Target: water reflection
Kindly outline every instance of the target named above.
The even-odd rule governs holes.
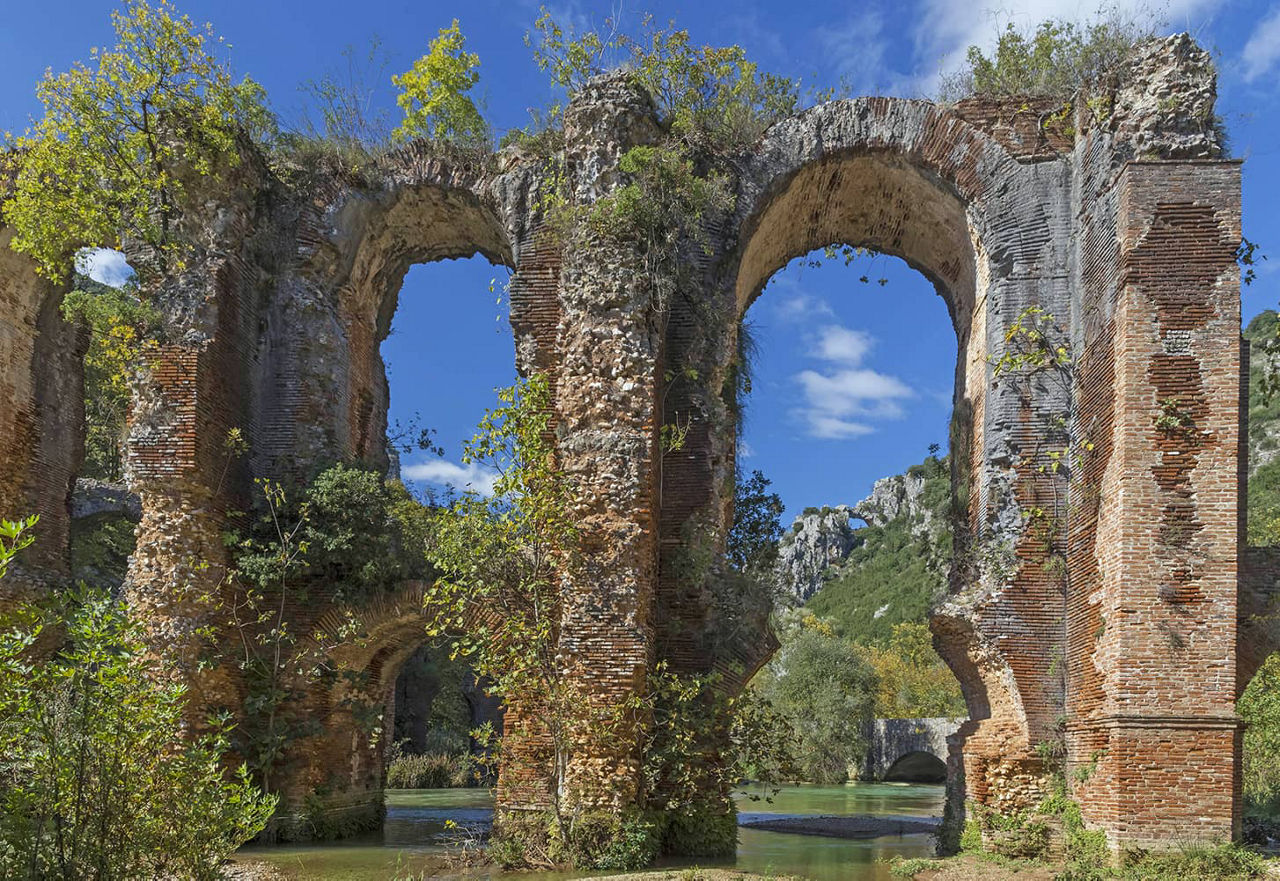
[[[388,817],[383,831],[340,843],[244,849],[240,858],[268,863],[295,881],[385,881],[436,865],[448,836],[447,821],[475,830],[487,829],[492,820],[492,798],[486,790],[452,790],[395,791],[388,795]],[[798,874],[820,881],[879,881],[890,878],[887,865],[876,862],[894,856],[929,856],[934,844],[929,835],[884,836],[867,840],[849,840],[769,832],[744,828],[740,829],[737,859],[723,863],[701,860],[700,865],[723,865],[760,873]],[[785,787],[771,802],[740,800],[741,821],[771,817],[831,815],[940,816],[943,802],[943,787],[917,784],[856,784],[832,787],[809,786]],[[553,881],[587,875],[543,872],[529,875],[502,875],[504,879],[522,878]],[[485,873],[472,873],[466,877],[485,878]]]

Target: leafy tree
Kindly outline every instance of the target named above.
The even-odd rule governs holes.
[[[136,625],[106,592],[82,587],[43,606],[25,605],[11,612],[0,635],[0,877],[86,879],[219,878],[221,860],[263,828],[276,804],[252,785],[243,766],[233,778],[225,772],[226,728],[216,724],[211,735],[192,740],[184,722],[185,690],[168,679],[166,669],[146,652]],[[0,573],[23,542],[25,524],[3,522],[0,531]],[[36,661],[34,645],[57,645],[53,656]]]
[[[961,717],[967,715],[967,708],[957,681],[950,670],[934,650],[928,625],[916,622],[900,622],[893,627],[887,646],[872,645],[863,649],[867,661],[875,672],[877,682],[874,715],[881,718]]]
[[[234,551],[235,568],[228,575],[221,608],[223,619],[240,651],[235,661],[246,681],[245,718],[236,733],[236,745],[265,789],[270,791],[294,741],[313,734],[324,721],[299,710],[308,689],[323,680],[344,682],[351,696],[345,705],[375,743],[382,729],[381,708],[384,695],[368,695],[369,672],[336,665],[332,649],[363,637],[359,616],[348,607],[333,630],[303,635],[290,626],[289,609],[315,591],[330,601],[352,603],[377,594],[406,579],[425,576],[426,510],[412,499],[402,485],[369,470],[339,464],[324,471],[296,494],[275,481],[257,480],[262,496],[259,512],[243,532],[229,532],[224,538]],[[211,632],[211,640],[226,638]]]
[[[569,509],[569,489],[563,477],[554,470],[549,436],[550,392],[546,377],[536,376],[521,384],[499,391],[499,406],[487,412],[476,435],[464,446],[463,462],[489,464],[499,475],[490,497],[469,489],[438,515],[428,556],[440,573],[428,598],[429,635],[452,636],[458,653],[469,655],[476,674],[491,683],[494,692],[518,698],[535,716],[531,721],[546,733],[554,753],[552,792],[557,794],[555,810],[561,812],[560,795],[578,727],[583,726],[583,704],[564,675],[556,640],[561,606],[560,577],[574,566],[578,538]],[[559,823],[561,834],[568,834],[568,824]]]
[[[727,558],[731,565],[740,572],[772,578],[772,571],[778,557],[778,544],[783,532],[781,516],[785,508],[779,495],[768,491],[771,481],[758,470],[754,470],[748,478],[740,474],[735,487],[734,519],[727,538]]]
[[[969,46],[965,64],[959,72],[943,80],[941,97],[945,100],[956,100],[971,95],[986,97],[1022,96],[1059,98],[1066,102],[1081,88],[1095,84],[1109,73],[1118,69],[1135,44],[1154,35],[1154,30],[1114,6],[1098,21],[1082,24],[1059,18],[1043,21],[1029,34],[1009,23],[999,34],[993,53],[988,57],[977,45]]]
[[[866,750],[865,725],[872,717],[876,685],[875,674],[854,645],[833,634],[819,623],[801,621],[797,632],[785,635],[782,649],[769,665],[759,686],[761,694],[789,721],[793,733],[796,758],[805,780],[821,783],[839,783],[847,779],[850,767],[860,762]]]
[[[157,312],[139,297],[136,284],[128,283],[118,288],[99,283],[83,275],[76,275],[74,288],[64,299],[62,310],[68,320],[85,322],[90,332],[90,340],[84,363],[85,435],[85,460],[83,476],[118,482],[123,476],[123,443],[131,394],[129,385],[130,375],[158,322]]]
[[[405,118],[392,134],[394,139],[401,140],[422,137],[471,145],[488,144],[489,130],[474,102],[467,94],[478,82],[479,56],[464,50],[465,38],[460,30],[458,22],[455,18],[449,28],[440,29],[438,36],[430,42],[428,53],[415,61],[411,69],[392,78],[392,83],[402,90],[397,97],[397,103],[405,113]]]
[[[221,43],[208,25],[198,27],[164,0],[151,7],[145,0],[129,0],[124,11],[111,14],[118,42],[111,50],[94,51],[91,66],[78,63],[64,74],[47,73],[36,91],[46,111],[33,129],[11,141],[9,158],[16,181],[2,208],[6,221],[16,229],[12,247],[31,256],[43,274],[55,279],[65,278],[72,254],[82,247],[118,247],[123,240],[155,248],[164,266],[182,265],[175,220],[193,179],[210,176],[240,162],[236,141],[242,132],[262,138],[273,126],[260,86],[248,78],[235,82],[225,64],[212,53]]]

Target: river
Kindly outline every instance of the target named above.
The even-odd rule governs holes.
[[[242,849],[239,858],[271,864],[293,881],[389,881],[398,875],[405,877],[442,852],[447,821],[474,828],[487,826],[492,816],[492,798],[487,790],[479,789],[388,791],[386,823],[382,832],[338,843]],[[932,854],[933,838],[920,834],[852,840],[790,834],[740,828],[735,861],[686,861],[669,865],[721,865],[761,873],[797,874],[819,881],[880,881],[891,876],[882,860],[895,856],[927,856]],[[940,816],[944,791],[941,785],[857,783],[843,786],[793,786],[782,789],[771,803],[740,798],[740,822],[776,817],[827,815]],[[542,872],[528,875],[503,875],[504,880],[557,881],[589,875]]]

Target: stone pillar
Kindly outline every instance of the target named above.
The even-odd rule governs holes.
[[[37,590],[40,585],[68,575],[69,505],[74,482],[83,458],[83,362],[88,336],[61,318],[61,303],[66,289],[37,275],[34,262],[10,249],[12,230],[0,226],[0,402],[0,518],[16,519],[39,514],[34,546],[22,552],[0,589],[0,603]]]
[[[606,240],[579,224],[566,248],[560,288],[561,314],[558,368],[554,376],[559,464],[574,487],[574,518],[580,535],[581,563],[565,587],[559,647],[566,676],[596,708],[604,712],[643,691],[653,656],[651,615],[657,559],[655,467],[660,416],[657,402],[659,341],[653,285],[636,243]],[[580,91],[564,116],[571,203],[587,210],[622,184],[616,162],[631,146],[653,140],[658,133],[651,100],[622,77],[601,78]],[[576,809],[615,809],[634,804],[640,794],[639,753],[634,729],[577,743],[564,778],[565,794]]]
[[[1237,163],[1205,160],[1133,162],[1123,168],[1115,185],[1119,286],[1110,327],[1114,392],[1098,435],[1104,444],[1097,475],[1095,577],[1082,582],[1070,605],[1070,641],[1072,648],[1068,775],[1088,825],[1105,830],[1113,847],[1169,847],[1181,842],[1228,839],[1239,833],[1239,724],[1235,712],[1238,555],[1239,540],[1240,348],[1239,272],[1233,255],[1240,238],[1240,169]]]

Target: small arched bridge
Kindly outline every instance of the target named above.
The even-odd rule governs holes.
[[[653,266],[640,243],[586,235],[563,248],[542,213],[546,188],[560,186],[571,208],[588,209],[626,183],[619,157],[665,136],[651,100],[624,77],[605,77],[584,86],[564,113],[564,150],[548,158],[518,148],[476,158],[412,143],[354,177],[318,168],[284,181],[252,149],[184,221],[201,245],[179,275],[159,277],[148,294],[165,318],[166,338],[136,378],[126,468],[141,514],[124,592],[159,648],[176,658],[200,707],[242,708],[247,686],[236,665],[199,663],[207,634],[223,626],[203,598],[218,595],[231,562],[222,537],[230,513],[252,504],[252,478],[308,475],[318,463],[345,461],[386,469],[387,380],[380,352],[409,265],[478,254],[514,270],[510,292],[513,357],[519,371],[546,373],[553,388],[558,464],[572,481],[583,565],[563,591],[558,650],[567,676],[607,707],[643,693],[656,663],[678,673],[718,673],[729,689],[741,687],[775,648],[764,612],[688,573],[689,542],[722,543],[731,517],[737,427],[730,398],[741,316],[786,262],[832,243],[863,246],[901,257],[932,280],[950,312],[958,342],[950,454],[957,537],[949,593],[931,621],[937,649],[959,677],[971,718],[949,739],[951,805],[1010,810],[1039,802],[1052,778],[1036,744],[1061,737],[1069,767],[1089,762],[1092,775],[1068,775],[1086,821],[1119,848],[1232,838],[1240,826],[1239,725],[1233,701],[1263,652],[1237,652],[1238,620],[1251,606],[1241,581],[1240,164],[1224,158],[1214,120],[1212,64],[1185,35],[1142,46],[1100,116],[1091,102],[1053,132],[1040,123],[1059,109],[1031,101],[966,101],[954,106],[885,98],[832,101],[795,114],[716,166],[734,195],[676,266]],[[0,515],[41,514],[38,542],[1,586],[0,604],[54,589],[68,574],[69,499],[83,453],[82,333],[60,316],[65,288],[42,281],[0,222]],[[291,744],[277,779],[287,807],[342,815],[352,828],[381,820],[381,751],[343,693],[309,694],[300,705],[316,734]],[[421,639],[418,585],[349,609],[301,596],[283,606],[295,633],[367,618],[361,643],[340,652],[364,689],[389,697],[395,671]],[[614,808],[645,799],[641,757],[618,740],[586,746],[568,758],[567,775],[585,803]],[[501,808],[546,809],[550,760],[518,711],[506,713],[510,748],[498,780]],[[248,459],[229,467],[222,442],[235,427],[250,444]],[[671,423],[689,427],[683,448],[664,451],[661,430]],[[1245,586],[1275,584],[1270,572],[1252,571]]]
[[[871,720],[867,727],[866,737],[868,748],[860,773],[862,780],[892,782],[944,782],[946,778],[946,761],[949,751],[948,738],[957,732],[964,719],[940,717],[899,719],[879,718]]]

